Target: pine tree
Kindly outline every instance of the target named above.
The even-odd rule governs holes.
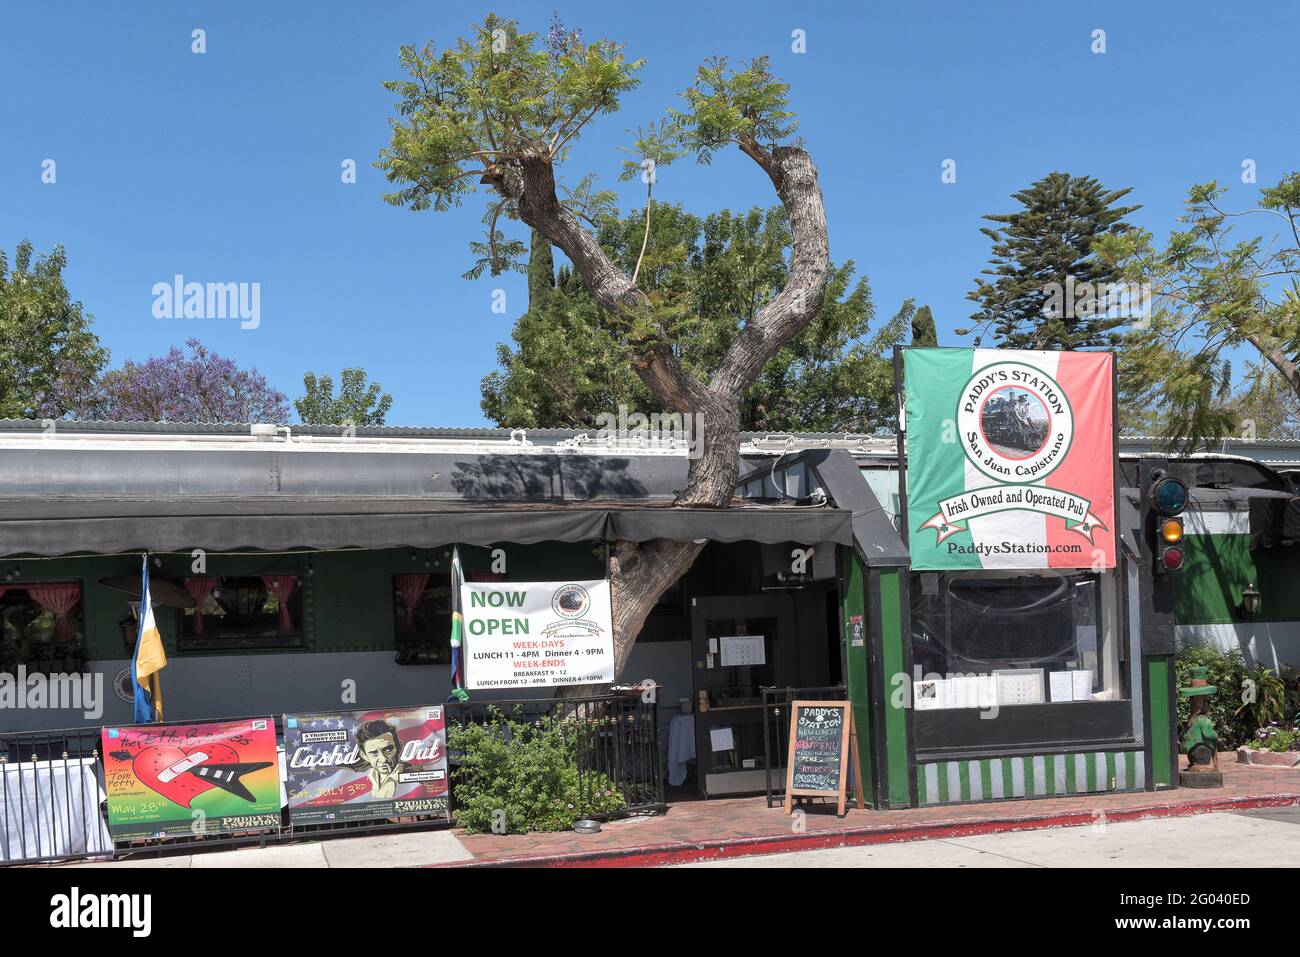
[[[527,268],[528,290],[528,309],[539,309],[543,307],[555,285],[553,256],[551,243],[535,229],[531,230],[530,253]]]
[[[1127,231],[1130,227],[1122,219],[1141,206],[1116,206],[1132,189],[1109,190],[1093,177],[1078,177],[1062,172],[1054,172],[1013,195],[1023,208],[1009,214],[991,214],[984,218],[998,226],[980,228],[993,242],[990,268],[982,272],[994,280],[976,279],[976,288],[966,297],[980,304],[972,330],[957,330],[962,335],[977,330],[976,346],[985,333],[991,333],[999,345],[1011,348],[1066,349],[1109,347],[1118,344],[1118,330],[1127,320],[1096,300],[1104,292],[1100,284],[1119,283],[1124,279],[1118,267],[1094,254],[1093,243],[1102,237]]]
[[[938,345],[936,328],[930,307],[925,305],[918,309],[912,319],[911,325],[912,329],[911,346],[933,347]]]

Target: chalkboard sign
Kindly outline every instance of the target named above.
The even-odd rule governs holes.
[[[857,803],[860,808],[864,806],[861,793],[861,773],[858,764],[856,747],[851,747],[852,707],[848,701],[793,701],[791,705],[790,737],[787,759],[787,774],[785,808],[787,813],[791,813],[795,796],[837,797],[839,816],[845,813],[849,757],[852,752],[856,774]]]

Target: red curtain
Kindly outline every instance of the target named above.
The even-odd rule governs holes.
[[[80,585],[75,583],[34,585],[27,586],[28,595],[44,609],[53,613],[55,617],[55,637],[59,642],[70,639],[69,626],[66,616],[76,605],[80,598]]]
[[[294,630],[288,604],[298,580],[297,576],[289,575],[273,575],[271,576],[261,576],[261,580],[269,592],[276,597],[279,605],[279,615],[278,634],[291,634]]]
[[[409,633],[415,630],[415,610],[421,596],[425,590],[430,574],[402,574],[396,576],[397,590],[404,607],[404,630]]]
[[[196,604],[194,612],[194,634],[199,635],[204,634],[203,608],[208,598],[216,585],[216,578],[209,576],[189,577],[183,579],[183,585]]]

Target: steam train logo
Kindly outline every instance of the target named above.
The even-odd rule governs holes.
[[[1021,483],[1039,481],[1060,465],[1068,452],[1074,433],[1073,415],[1066,393],[1049,374],[1033,366],[1013,361],[1002,361],[977,369],[963,388],[957,410],[957,425],[966,459],[980,472],[1000,483]]]
[[[1008,458],[1027,458],[1038,452],[1046,444],[1051,422],[1050,414],[1041,399],[1028,391],[1011,385],[992,392],[982,406],[980,414],[980,428],[986,440]]]

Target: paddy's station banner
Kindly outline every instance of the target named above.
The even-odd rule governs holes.
[[[463,583],[460,601],[464,620],[464,646],[466,650],[466,685],[470,690],[559,686],[612,682],[615,678],[610,586],[607,580],[573,582]]]
[[[1060,352],[969,349],[915,348],[903,350],[904,409],[907,453],[906,494],[909,549],[914,570],[977,569],[1109,568],[1115,566],[1113,374],[1113,354],[1101,352]]]
[[[110,835],[117,840],[133,840],[171,835],[216,834],[275,828],[281,825],[280,781],[275,724],[270,717],[211,723],[147,725],[105,728],[101,730]]]
[[[414,708],[284,715],[284,735],[288,804],[291,821],[295,825],[433,815],[446,816],[448,809],[445,709],[440,705]]]

